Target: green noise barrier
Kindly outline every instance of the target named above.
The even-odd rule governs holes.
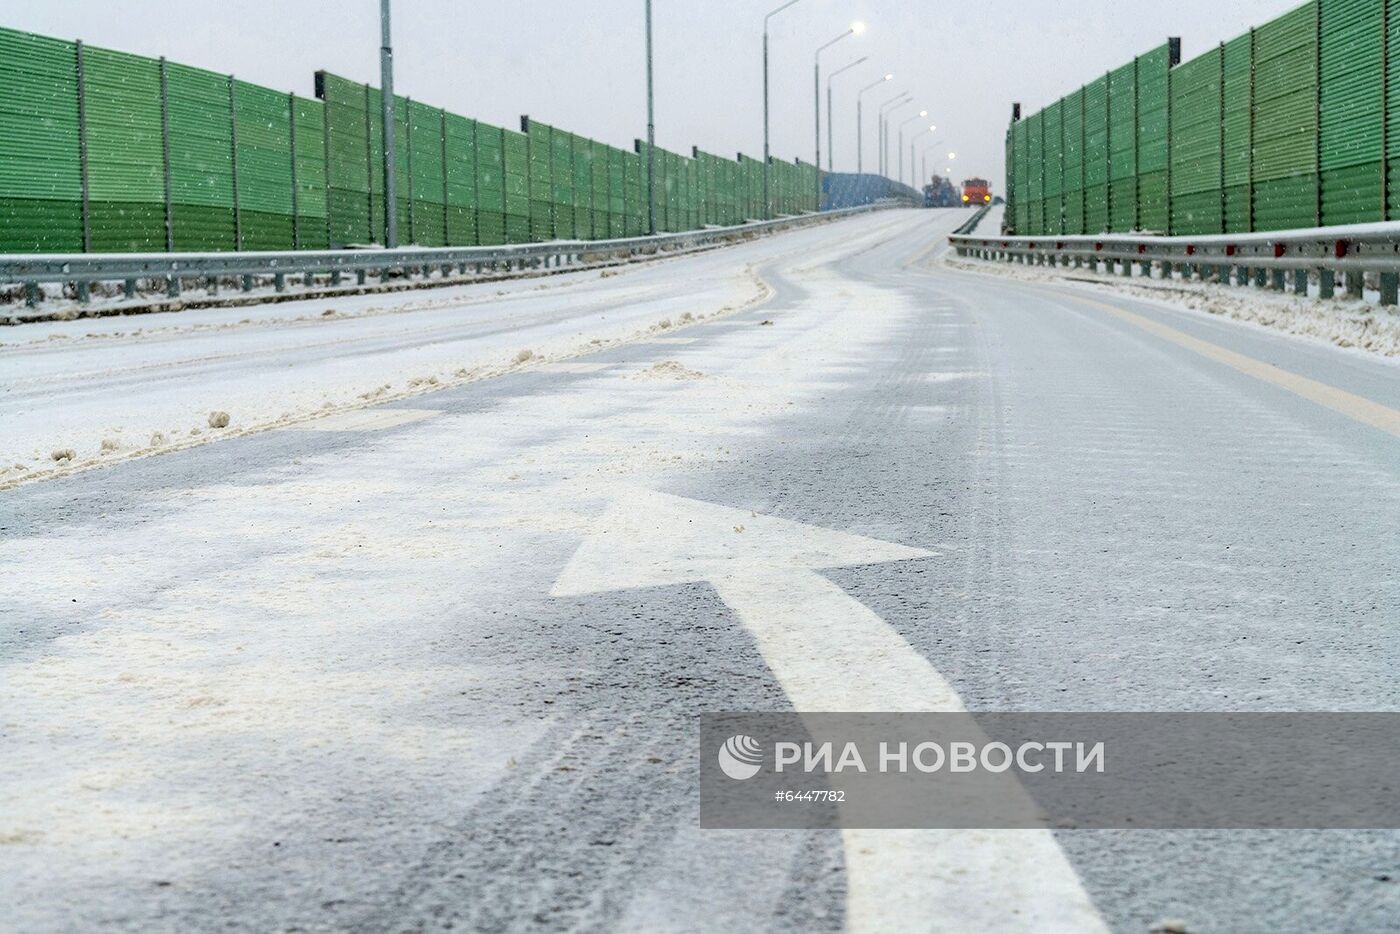
[[[1182,64],[1178,40],[1169,42],[1092,81],[1040,111],[1013,122],[1007,133],[1007,226],[1015,235],[1080,234],[1138,231],[1174,235],[1264,231],[1375,222],[1400,217],[1400,0],[1312,0]]]
[[[385,206],[382,98],[378,89],[322,71],[316,72],[314,100],[181,64],[0,28],[0,226],[0,252],[133,252],[321,249],[382,244],[387,210],[395,211],[401,245],[458,246],[642,236],[651,228],[646,178],[653,156],[656,175],[656,231],[677,232],[764,218],[762,162],[740,155],[732,160],[695,149],[687,156],[637,142],[627,151],[524,117],[519,131],[494,126],[404,97],[394,99],[396,205]],[[818,211],[819,170],[807,163],[770,161],[770,197],[773,215]]]

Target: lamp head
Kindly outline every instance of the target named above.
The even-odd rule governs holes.
[[[853,35],[860,36],[866,31],[866,24],[862,21],[856,21],[851,24],[850,30]]]

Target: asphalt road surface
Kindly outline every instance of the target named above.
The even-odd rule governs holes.
[[[701,831],[697,821],[698,714],[725,710],[1393,711],[1400,707],[1400,371],[1387,362],[1140,300],[949,269],[938,257],[963,212],[899,210],[601,276],[452,290],[430,303],[313,325],[279,311],[191,312],[109,340],[74,322],[81,335],[0,352],[0,403],[27,452],[49,428],[83,440],[91,411],[147,429],[212,384],[241,403],[246,431],[0,491],[0,927],[12,930],[835,930],[1141,930],[1178,918],[1192,931],[1378,931],[1400,926],[1400,831]],[[358,398],[356,379],[401,378],[415,367],[468,362],[557,339],[574,349],[377,400]],[[813,561],[802,528],[861,537],[840,563]]]

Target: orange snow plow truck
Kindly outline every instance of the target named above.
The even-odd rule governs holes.
[[[987,180],[979,178],[970,178],[963,181],[962,201],[964,205],[979,206],[991,203],[992,197],[990,189],[990,184]]]

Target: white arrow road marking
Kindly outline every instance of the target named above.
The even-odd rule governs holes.
[[[927,557],[931,552],[641,489],[619,498],[576,552],[550,593],[561,596],[708,581],[753,635],[769,667],[798,711],[964,711],[955,689],[897,631],[815,570]],[[843,832],[848,884],[847,923],[851,930],[1106,931],[1103,921],[1049,830],[847,830]]]

